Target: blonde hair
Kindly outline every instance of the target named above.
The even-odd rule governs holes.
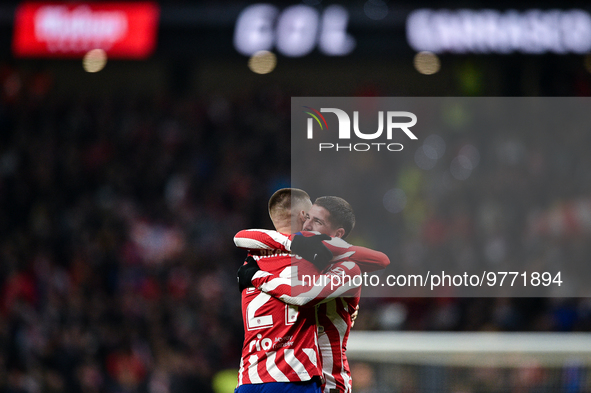
[[[303,190],[295,188],[284,188],[276,191],[269,200],[268,208],[271,219],[274,223],[280,221],[291,220],[293,209],[297,209],[304,204],[311,206],[311,200],[308,194]]]

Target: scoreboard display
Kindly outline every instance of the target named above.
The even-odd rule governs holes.
[[[270,3],[240,4],[226,4],[158,5],[152,2],[67,2],[59,3],[25,2],[15,8],[13,23],[12,52],[15,57],[80,57],[90,49],[103,49],[111,57],[145,59],[155,52],[168,56],[250,56],[260,51],[270,51],[287,58],[300,58],[308,56],[337,57],[407,57],[421,51],[456,54],[585,54],[591,51],[591,14],[586,9],[447,9],[405,8],[374,0],[362,5],[327,4],[311,6],[306,4],[278,5]]]
[[[289,57],[301,57],[309,54],[316,48],[323,54],[329,56],[342,56],[350,54],[355,49],[355,40],[347,31],[349,19],[349,13],[344,7],[337,5],[331,5],[320,11],[313,7],[304,5],[295,5],[280,11],[277,7],[267,4],[255,4],[244,9],[237,18],[234,34],[234,48],[243,55],[251,55],[262,50],[276,50],[283,55]]]

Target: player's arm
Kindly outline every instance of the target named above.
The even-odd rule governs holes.
[[[242,230],[237,233],[234,238],[234,242],[237,247],[249,250],[259,250],[264,249],[279,250],[287,252],[291,252],[291,240],[290,236],[281,233],[273,230],[257,229],[245,229],[247,230]]]
[[[306,256],[299,253],[293,248],[303,242],[309,242],[308,238],[317,234],[314,232],[301,232],[301,234],[289,235],[282,234],[276,231],[261,229],[249,229],[238,232],[234,238],[235,243],[237,247],[253,250],[258,249],[276,249],[288,252],[293,252],[309,260]],[[339,238],[332,238],[324,243],[333,254],[333,262],[343,258],[348,257],[360,265],[362,272],[369,272],[382,269],[388,266],[390,262],[389,258],[383,253],[363,247],[351,245],[344,240]],[[295,248],[306,249],[307,244],[302,247]],[[296,245],[291,244],[296,239]],[[300,251],[305,254],[305,251]]]
[[[246,249],[255,253],[261,250],[277,250],[296,254],[307,260],[312,262],[318,266],[324,266],[332,259],[333,255],[327,247],[322,241],[331,239],[328,235],[317,234],[308,232],[306,236],[300,234],[290,235],[286,235],[273,230],[255,229],[241,230],[234,236],[234,241],[237,247]]]
[[[356,246],[352,245],[340,238],[333,238],[329,241],[325,241],[325,243],[334,256],[332,260],[334,262],[344,258],[347,258],[355,262],[360,268],[362,272],[370,272],[383,269],[390,264],[390,260],[384,253],[364,247]]]
[[[288,304],[305,307],[312,307],[338,297],[356,296],[362,281],[359,277],[361,273],[360,268],[352,261],[341,261],[336,263],[325,273],[319,274],[316,268],[307,261],[303,260],[297,265],[292,267],[292,276],[278,276],[262,270],[257,271],[252,277],[252,284],[260,290]]]

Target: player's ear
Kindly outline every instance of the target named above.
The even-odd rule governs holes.
[[[304,223],[306,220],[306,212],[303,210],[301,210],[299,214],[299,218],[302,223]]]
[[[333,237],[343,238],[345,234],[345,230],[344,228],[340,228],[335,232],[335,236]]]

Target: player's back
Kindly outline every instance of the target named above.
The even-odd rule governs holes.
[[[238,385],[274,382],[291,382],[306,381],[322,375],[316,338],[316,328],[314,308],[304,308],[300,309],[296,306],[288,305],[277,299],[255,288],[248,288],[242,292],[242,310],[245,336],[240,367]],[[261,267],[270,272],[285,277],[291,277],[291,257],[286,253],[276,253],[271,255],[259,256],[254,256]]]

